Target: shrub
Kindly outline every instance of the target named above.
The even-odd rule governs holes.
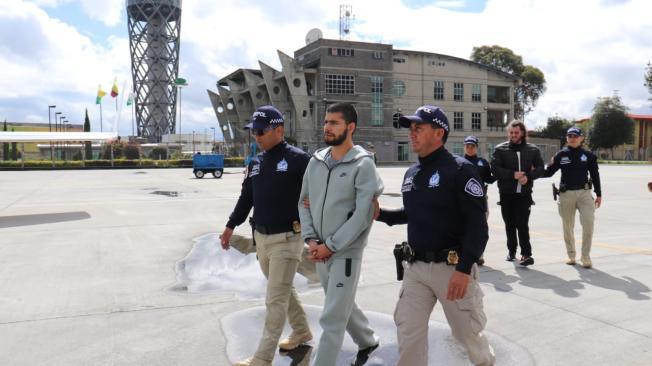
[[[141,153],[139,144],[131,143],[124,145],[124,157],[127,159],[135,160],[136,159],[140,159]]]
[[[163,160],[167,159],[168,153],[168,152],[167,148],[163,147],[156,147],[154,148],[153,148],[149,155],[150,158],[156,160]]]

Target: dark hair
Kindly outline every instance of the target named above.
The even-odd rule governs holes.
[[[352,123],[356,123],[357,127],[357,121],[358,117],[357,112],[353,104],[347,103],[336,103],[328,106],[325,113],[341,113],[346,124]]]
[[[521,131],[523,135],[522,140],[523,143],[527,143],[527,129],[524,123],[524,122],[515,119],[510,122],[507,127],[508,129],[518,127]]]

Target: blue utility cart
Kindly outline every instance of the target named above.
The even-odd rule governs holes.
[[[203,178],[206,173],[212,173],[215,178],[221,178],[223,174],[224,166],[224,155],[218,154],[209,154],[207,155],[197,154],[193,156],[193,172],[196,178]]]

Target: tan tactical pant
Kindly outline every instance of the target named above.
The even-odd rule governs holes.
[[[582,228],[582,239],[581,260],[589,260],[594,226],[594,218],[595,206],[594,199],[590,190],[585,190],[572,190],[560,193],[558,204],[559,213],[562,219],[564,239],[569,259],[575,260],[576,256],[574,233],[575,217],[576,210],[580,211],[580,221]]]
[[[254,357],[264,360],[272,361],[277,349],[279,340],[287,318],[288,322],[295,333],[302,333],[308,331],[309,327],[306,317],[297,293],[293,285],[293,280],[303,253],[304,245],[301,235],[291,232],[268,235],[261,234],[257,230],[254,234],[256,243],[256,251],[261,269],[268,281],[266,293],[266,313],[263,334]]]
[[[471,362],[475,365],[493,365],[495,361],[494,352],[482,332],[486,323],[486,317],[483,310],[483,294],[477,282],[477,265],[473,266],[470,282],[465,296],[462,300],[450,301],[446,299],[449,280],[455,268],[444,263],[428,263],[417,261],[405,268],[403,283],[394,315],[399,345],[399,355],[398,366],[428,366],[428,324],[431,313],[437,301],[439,300],[452,331],[453,337],[461,343],[467,351]]]

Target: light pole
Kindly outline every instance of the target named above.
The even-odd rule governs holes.
[[[51,132],[51,110],[54,108],[56,108],[56,105],[49,105],[48,108],[48,114],[49,128],[49,132]]]
[[[213,130],[213,152],[216,152],[216,132],[215,127],[211,127],[209,128]]]
[[[193,156],[195,153],[195,132],[193,129],[192,134],[192,142],[193,152]]]
[[[49,105],[48,108],[48,116],[49,128],[49,132],[53,131],[52,130],[51,121],[51,110],[57,107],[55,106],[57,105]],[[53,152],[52,141],[50,141],[50,160],[53,160]]]
[[[60,116],[59,119],[59,131],[63,131],[62,125],[62,121],[67,117],[63,116]],[[61,158],[61,150],[59,147],[59,158]],[[59,143],[59,146],[61,146],[61,143]]]
[[[63,113],[61,112],[56,112],[55,115],[55,131],[57,131],[57,123],[60,116],[59,115]]]

